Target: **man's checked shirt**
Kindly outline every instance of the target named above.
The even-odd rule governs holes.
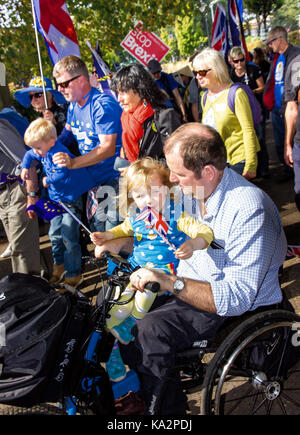
[[[244,312],[255,309],[259,306],[276,304],[281,301],[282,295],[278,280],[278,271],[284,260],[287,250],[287,245],[278,210],[273,202],[266,193],[230,169],[226,167],[222,180],[205,204],[207,212],[202,219],[198,208],[198,218],[212,229],[214,236],[214,240],[222,249],[213,249],[211,245],[205,251],[196,251],[190,259],[180,261],[177,273],[180,276],[210,283],[212,290],[218,314],[222,316],[233,316],[240,315]]]

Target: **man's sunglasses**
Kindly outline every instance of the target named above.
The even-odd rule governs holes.
[[[244,62],[245,61],[245,57],[242,57],[242,58],[234,60],[233,59],[233,63],[238,64],[240,62]]]
[[[37,92],[39,93],[29,94],[30,101],[31,100],[34,98],[40,98],[43,94],[43,92]]]
[[[57,84],[58,88],[59,86],[62,87],[64,89],[68,87],[70,83],[76,79],[81,76],[81,75],[82,74],[78,75],[64,82],[58,83]]]
[[[266,44],[268,47],[271,43],[280,38],[280,36],[276,37],[272,39],[271,40],[266,42]]]
[[[211,71],[211,69],[206,69],[208,70],[202,70],[194,71],[195,76],[200,75],[198,76],[205,77],[209,71]]]

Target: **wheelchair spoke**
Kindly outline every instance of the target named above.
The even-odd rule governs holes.
[[[300,404],[300,382],[299,369],[300,365],[299,354],[293,351],[290,342],[290,332],[294,322],[300,319],[292,313],[283,311],[279,312],[271,311],[267,317],[262,313],[244,322],[241,328],[237,327],[222,344],[216,353],[207,371],[202,391],[203,406],[201,408],[202,414],[247,415],[284,415],[299,414]]]

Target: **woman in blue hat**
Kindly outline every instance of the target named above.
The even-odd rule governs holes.
[[[58,135],[61,132],[66,121],[67,103],[61,93],[53,88],[51,80],[46,77],[42,78],[38,76],[32,78],[28,87],[22,89],[15,92],[15,98],[20,104],[26,108],[32,106],[35,111],[40,112],[45,119],[51,120],[56,127]],[[47,103],[45,102],[44,89],[46,97]]]
[[[26,108],[32,106],[35,111],[41,113],[42,117],[50,121],[55,125],[58,137],[63,129],[66,122],[68,104],[62,94],[57,90],[53,88],[51,80],[47,77],[35,76],[30,82],[28,87],[19,90],[15,92],[15,98],[20,104]],[[79,155],[78,146],[76,141],[69,146],[70,151],[75,155]],[[45,99],[45,95],[46,95],[47,105]],[[44,96],[44,90],[45,88],[45,94]]]

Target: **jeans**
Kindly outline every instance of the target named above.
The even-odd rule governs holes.
[[[75,277],[81,273],[81,250],[79,232],[79,228],[80,226],[72,216],[67,213],[63,213],[63,214],[52,219],[50,225],[49,236],[52,246],[52,252],[54,263],[58,265],[64,264],[64,267],[66,271],[66,277]],[[71,202],[65,202],[65,203],[73,214],[80,219],[83,205],[81,197]]]
[[[278,157],[279,161],[284,165],[284,169],[287,174],[290,174],[294,171],[287,165],[286,164],[284,158],[284,143],[285,129],[285,125],[284,116],[280,113],[280,109],[276,107],[274,107],[271,112],[273,129],[274,138]]]
[[[257,172],[261,175],[267,174],[269,171],[269,157],[266,145],[266,122],[264,118],[259,125],[255,128],[256,132],[260,145],[261,150],[258,153],[258,170]]]
[[[105,184],[99,186],[97,192],[96,196],[98,201],[98,206],[96,211],[91,220],[89,225],[92,232],[99,231],[103,232],[108,230],[118,225],[120,222],[118,206],[119,184],[119,178],[107,181]]]

